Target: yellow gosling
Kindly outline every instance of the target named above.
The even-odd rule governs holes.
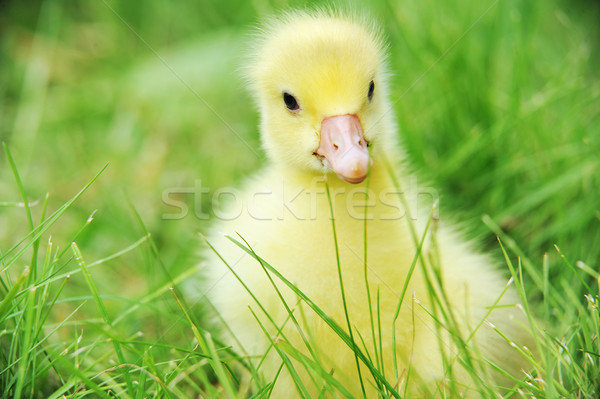
[[[273,278],[302,329],[301,335],[260,264],[223,235],[242,236],[259,256],[272,265],[348,333],[348,321],[357,346],[400,395],[410,397],[446,397],[453,394],[472,396],[491,383],[511,386],[510,379],[490,370],[488,360],[516,378],[521,378],[528,362],[502,335],[520,347],[533,344],[524,316],[517,306],[490,306],[518,304],[517,294],[506,287],[508,280],[489,257],[478,253],[451,228],[436,218],[435,201],[422,193],[404,162],[388,92],[384,45],[378,30],[359,18],[329,12],[293,13],[280,17],[265,28],[259,38],[247,71],[251,91],[260,109],[262,143],[270,161],[263,170],[247,181],[229,209],[229,219],[217,222],[208,240],[229,264],[278,326],[274,326],[236,277],[211,250],[206,252],[206,273],[209,298],[243,347],[228,339],[237,351],[255,356],[257,366],[273,340],[279,349],[293,358],[289,345],[319,365],[354,396],[377,397],[378,391],[385,390],[360,359],[361,385],[354,353],[333,330],[277,278]],[[343,393],[300,361],[291,362],[309,396],[343,397]],[[292,398],[300,395],[287,367],[283,366],[272,393],[273,398]],[[271,382],[283,362],[277,350],[271,348],[259,371]],[[339,258],[339,271],[328,197],[331,198]],[[266,336],[249,309],[253,310],[270,335]],[[343,281],[344,304],[340,282],[340,271]]]

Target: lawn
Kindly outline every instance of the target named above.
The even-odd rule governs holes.
[[[291,8],[321,3],[280,0],[203,2],[45,1],[18,2],[0,1],[0,222],[0,392],[4,398],[153,397],[216,397],[237,391],[239,382],[229,369],[241,361],[204,330],[203,309],[180,289],[182,282],[194,277],[202,243],[199,237],[218,210],[218,189],[237,186],[266,163],[258,135],[258,115],[240,73],[253,28],[266,17]],[[594,1],[538,0],[409,0],[393,2],[380,0],[358,7],[380,23],[389,43],[392,101],[400,126],[399,137],[420,175],[440,192],[440,217],[463,222],[466,233],[507,267],[513,266],[531,315],[539,321],[541,357],[533,369],[538,397],[600,397],[600,317],[598,312],[600,264],[600,16],[600,4]]]

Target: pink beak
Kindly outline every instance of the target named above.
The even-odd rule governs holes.
[[[341,179],[354,184],[362,182],[366,178],[369,166],[372,162],[369,157],[369,153],[367,147],[367,143],[364,137],[361,123],[356,115],[339,115],[326,118],[322,121],[320,144],[316,154],[323,159],[324,164],[338,174]]]

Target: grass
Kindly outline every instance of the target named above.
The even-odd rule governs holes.
[[[4,398],[234,396],[248,388],[232,368],[245,366],[254,377],[251,383],[255,396],[267,395],[271,387],[251,365],[212,336],[195,303],[190,303],[178,287],[195,272],[196,252],[202,244],[195,234],[208,228],[216,198],[200,190],[237,185],[264,163],[258,137],[256,113],[237,72],[246,34],[259,19],[282,8],[307,4],[288,1],[227,2],[222,5],[151,2],[140,9],[137,3],[106,1],[71,4],[49,1],[0,3],[0,136],[6,147],[0,155],[0,392]],[[600,109],[598,4],[590,1],[534,0],[475,1],[471,0],[382,2],[367,7],[389,37],[393,104],[401,126],[401,139],[415,166],[441,191],[440,216],[468,220],[468,236],[479,237],[484,247],[507,265],[534,325],[542,358],[532,363],[532,379],[514,383],[522,390],[543,398],[598,397],[600,368],[599,264],[600,254]],[[297,349],[275,346],[287,364],[306,364],[326,390],[344,391],[344,386]],[[360,337],[331,322],[341,339],[356,349],[357,359],[373,374],[378,374],[377,348],[363,348]],[[393,394],[394,384],[379,378],[382,391]],[[276,265],[263,264],[276,281]],[[177,216],[186,207],[188,217]]]

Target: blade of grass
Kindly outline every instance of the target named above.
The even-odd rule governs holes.
[[[15,162],[9,149],[6,143],[2,142],[7,159],[12,170],[15,181],[22,198],[27,218],[29,225],[30,231],[34,232],[34,223],[26,193]],[[33,250],[30,268],[31,266],[31,277],[32,281],[28,282],[31,283],[36,280],[37,272],[37,266],[36,262],[37,258],[37,253],[39,246],[39,239],[33,242]]]
[[[314,360],[318,361],[319,356],[317,352],[311,344],[309,339],[296,318],[293,311],[288,304],[280,290],[275,283],[272,277],[267,270],[263,264],[259,260],[259,264],[268,278],[270,283],[277,294],[286,311],[300,336],[304,344],[309,351]],[[243,237],[238,234],[238,235],[244,242],[249,249],[255,254],[253,249],[247,241]],[[276,326],[280,332],[284,328],[282,327]],[[281,332],[282,336],[286,336]]]
[[[20,348],[21,349],[20,360],[18,364],[18,370],[14,398],[16,399],[20,399],[25,383],[26,374],[29,368],[30,351],[32,342],[33,322],[35,314],[35,303],[36,291],[35,287],[30,287],[26,302],[27,306],[25,314],[24,336]]]
[[[505,233],[495,221],[488,215],[484,215],[482,218],[483,221],[493,233],[501,239],[514,254],[521,258],[527,272],[527,275],[531,277],[539,291],[543,291],[544,287],[543,276],[541,276],[538,270],[527,257],[523,251],[514,240]],[[554,297],[559,300],[558,293],[552,292],[551,293]]]
[[[121,250],[116,252],[111,255],[101,259],[94,261],[87,265],[88,270],[94,267],[98,266],[107,262],[115,259],[127,253],[140,246],[144,242],[146,241],[148,237],[144,236],[132,244]],[[45,286],[50,284],[56,281],[81,273],[81,268],[79,268],[62,274],[58,274],[43,280],[38,283],[37,287]],[[57,259],[61,257],[59,253],[56,257]],[[50,275],[54,273],[50,273]]]
[[[66,324],[67,321],[71,319],[72,315],[73,317],[85,303],[83,303],[78,306],[59,323],[52,329],[48,333],[44,338],[38,341],[32,346],[28,349],[27,354],[30,355],[39,347],[41,347],[44,343],[46,341],[55,333],[62,327]],[[20,359],[16,359],[13,363],[7,364],[5,368],[0,371],[0,375],[1,374],[6,372],[19,363]]]
[[[515,283],[516,288],[521,300],[522,305],[524,309],[524,312],[528,320],[530,330],[536,343],[538,353],[542,353],[541,345],[537,335],[538,328],[529,308],[529,303],[527,299],[526,292],[523,283],[521,263],[520,257],[518,267],[519,267],[518,274],[515,269],[506,250],[503,245],[501,240],[498,238],[505,260]]]
[[[77,240],[93,220],[94,216],[97,211],[98,210],[94,210],[86,220],[85,222],[78,232],[76,232],[72,238],[71,237],[70,242],[76,242]],[[57,258],[61,259],[63,255],[70,249],[67,245],[62,251],[58,253]],[[91,264],[87,266],[90,268]]]
[[[174,289],[170,288],[175,299],[185,316],[199,345],[202,352],[209,355],[207,358],[218,378],[219,382],[223,387],[225,391],[230,398],[237,397],[236,392],[231,382],[231,377],[225,370],[209,333],[207,332],[201,334],[198,328],[191,318],[189,314],[176,294]]]
[[[105,324],[112,330],[113,328],[108,312],[101,297],[88,269],[81,253],[76,243],[74,241],[71,245],[75,258],[81,269],[87,284],[95,300],[101,316]],[[129,394],[133,396],[134,391],[132,381],[127,368],[122,368],[121,373],[125,380]],[[126,363],[119,340],[113,339],[112,341],[119,363],[124,364]]]
[[[282,326],[278,325],[256,296],[240,277],[233,268],[213,246],[206,238],[204,235],[201,235],[205,243],[217,256],[223,263],[242,286],[244,289],[258,306],[271,324],[283,338],[287,340],[286,336],[283,332],[283,328],[288,320],[293,320],[295,327],[303,339],[303,341],[309,350],[312,351],[312,347],[307,342],[303,332],[296,320],[291,309],[289,307],[269,274],[267,273],[268,278],[276,291],[280,299],[283,303],[289,316],[284,321]],[[265,272],[266,273],[265,266],[260,262],[259,258],[256,254],[252,257],[257,260]],[[244,240],[249,251],[254,252],[247,242]],[[228,237],[226,238],[230,239],[232,238]]]
[[[399,378],[396,350],[396,325],[406,293],[417,263],[421,257],[422,249],[424,245],[433,217],[436,208],[436,204],[433,205],[428,220],[421,238],[417,246],[415,255],[407,273],[404,283],[392,321],[392,346],[394,354],[393,357],[394,372],[395,380]]]
[[[363,272],[369,312],[370,320],[371,334],[373,342],[373,348],[375,359],[375,364],[380,366],[383,374],[384,374],[383,365],[383,352],[378,352],[377,341],[377,337],[375,331],[375,325],[372,300],[370,289],[370,285],[368,277],[368,256],[367,231],[368,211],[369,207],[367,205],[370,192],[370,187],[371,171],[369,167],[365,182],[365,203],[363,217]],[[381,356],[381,362],[379,361]]]
[[[110,396],[100,386],[87,376],[77,367],[70,361],[66,359],[63,353],[56,353],[52,348],[47,348],[48,352],[52,355],[53,359],[63,367],[69,370],[71,377],[71,381],[75,380],[80,381],[92,389],[95,395],[105,399],[114,399]],[[68,386],[64,385],[50,395],[49,395],[48,399],[61,399],[65,397],[65,393]]]
[[[290,375],[296,387],[298,392],[302,398],[311,398],[302,380],[299,376],[294,366],[289,358],[286,354],[281,348],[281,343],[275,343],[273,339],[263,324],[252,309],[249,306],[249,309],[256,321],[267,338],[271,343],[272,347],[275,349],[282,360]],[[274,380],[272,385],[276,385],[276,380]]]
[[[2,255],[2,261],[4,264],[4,268],[1,272],[6,270],[37,240],[71,207],[73,203],[83,195],[87,190],[99,177],[106,169],[109,164],[106,164],[79,192],[54,212],[41,224],[34,230],[29,233],[15,245]],[[15,251],[18,251],[6,263],[5,261],[8,256]],[[24,244],[20,250],[16,250],[23,244]]]
[[[379,380],[388,389],[390,394],[396,398],[401,398],[396,391],[380,372],[368,359],[356,345],[353,345],[348,334],[332,319],[307,296],[292,283],[288,280],[275,268],[258,255],[250,248],[248,248],[243,244],[230,236],[225,236],[232,242],[245,252],[252,256],[260,262],[274,275],[288,287],[322,319],[340,338],[350,349],[355,349],[359,358],[367,367],[375,379]]]
[[[592,292],[592,290],[588,283],[584,280],[577,269],[567,258],[557,245],[553,245],[558,253],[565,264],[570,268],[572,272],[585,288],[588,292]]]
[[[366,398],[366,392],[357,353],[358,348],[354,339],[352,326],[350,320],[347,304],[344,285],[340,259],[335,221],[335,217],[329,186],[327,182],[325,182],[326,190],[330,213],[330,218],[332,226],[332,231],[334,243],[339,284],[341,294],[342,302],[350,340],[354,354],[357,372],[362,392],[364,398]]]
[[[16,282],[12,286],[7,294],[0,303],[0,320],[5,320],[12,304],[12,301],[15,297],[20,291],[22,285],[27,278],[29,274],[29,267],[26,267],[19,277],[18,277]]]

